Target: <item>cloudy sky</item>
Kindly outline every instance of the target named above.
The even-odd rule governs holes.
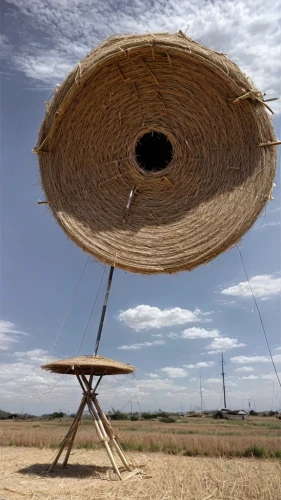
[[[108,269],[92,261],[66,237],[44,207],[36,205],[42,194],[39,185],[37,159],[31,154],[44,113],[44,102],[73,66],[104,38],[115,33],[183,31],[200,43],[228,54],[269,98],[280,96],[281,66],[281,36],[276,1],[267,5],[261,0],[216,1],[134,0],[121,2],[84,0],[11,0],[3,3],[1,32],[2,124],[1,138],[2,170],[0,373],[0,407],[12,411],[27,411],[39,414],[55,410],[74,411],[81,395],[73,377],[55,377],[42,371],[39,366],[51,359],[92,353],[104,294]],[[275,377],[259,319],[244,272],[238,251],[235,247],[208,265],[176,276],[140,277],[116,269],[99,354],[136,365],[135,376],[107,378],[100,389],[100,398],[106,410],[112,406],[129,410],[131,400],[134,409],[163,409],[175,411],[194,409],[200,404],[199,379],[201,374],[205,409],[222,407],[220,355],[223,351],[226,360],[227,402],[231,408],[247,407],[250,398],[252,407],[259,409],[281,408],[281,394]],[[281,372],[280,307],[280,155],[273,200],[240,245],[251,284],[260,308],[277,369]],[[273,101],[275,134],[280,138],[280,101]],[[85,270],[71,310],[61,329],[85,264]],[[91,321],[86,329],[90,313],[103,276],[103,280]]]

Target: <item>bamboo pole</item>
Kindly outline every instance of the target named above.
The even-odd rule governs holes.
[[[98,419],[98,416],[93,405],[92,400],[91,401],[89,397],[88,400],[88,406],[94,420],[98,435],[100,439],[104,444],[108,455],[114,470],[121,481],[123,479],[122,478],[119,470],[116,463],[111,449],[110,448],[108,441],[109,441],[109,437],[108,437],[104,428],[102,424],[102,421]]]
[[[115,448],[120,458],[127,470],[131,471],[131,468],[125,455],[118,442],[117,442],[115,434],[106,416],[101,408],[97,399],[96,396],[93,396],[93,402],[97,410],[99,416],[106,430],[106,432],[111,441],[112,441]]]
[[[71,443],[71,439],[69,442],[69,439],[72,435],[72,433],[76,425],[76,423],[79,423],[87,401],[87,397],[88,396],[84,395],[81,401],[80,405],[73,422],[71,426],[63,440],[61,444],[57,454],[53,462],[49,467],[49,471],[52,472],[58,461],[63,451],[63,450],[68,442]]]
[[[65,468],[68,462],[69,457],[75,440],[76,435],[78,430],[82,415],[81,415],[80,419],[76,423],[76,425],[74,429],[73,430],[72,435],[69,441],[68,448],[63,462],[62,467]]]
[[[91,388],[92,386],[92,384],[94,376],[93,369],[93,365],[91,368],[91,371],[89,379],[89,384]]]

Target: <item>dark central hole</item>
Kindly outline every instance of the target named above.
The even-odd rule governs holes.
[[[144,170],[150,172],[157,172],[162,170],[166,168],[172,159],[173,155],[173,151],[172,144],[164,134],[159,132],[150,132],[143,135],[138,141],[136,145],[136,157],[138,165]]]

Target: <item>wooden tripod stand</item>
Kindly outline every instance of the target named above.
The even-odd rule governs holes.
[[[96,390],[103,376],[103,375],[100,376],[94,388],[92,388],[93,374],[89,375],[88,380],[83,370],[83,366],[77,366],[74,368],[75,373],[83,392],[83,396],[79,407],[73,422],[62,442],[55,458],[49,469],[50,473],[54,469],[65,447],[67,447],[66,455],[62,464],[62,467],[66,467],[81,419],[86,405],[87,405],[90,413],[93,418],[98,437],[105,447],[113,468],[120,480],[122,479],[121,475],[112,452],[112,447],[116,451],[125,467],[128,471],[132,470],[114,432],[106,416],[102,410],[97,399],[97,395]]]

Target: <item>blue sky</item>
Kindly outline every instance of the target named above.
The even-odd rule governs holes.
[[[273,5],[267,8],[262,1],[214,2],[135,1],[118,3],[118,11],[112,2],[36,0],[3,2],[1,36],[2,51],[1,124],[1,298],[0,346],[0,407],[12,411],[27,411],[39,414],[58,409],[74,412],[81,393],[72,377],[57,378],[42,371],[39,366],[50,359],[77,355],[104,269],[103,265],[89,260],[70,314],[58,339],[58,334],[86,260],[87,256],[67,238],[45,207],[36,204],[43,194],[40,188],[37,158],[30,152],[36,142],[38,129],[44,115],[44,104],[56,84],[60,83],[71,68],[105,37],[115,33],[187,30],[189,36],[214,49],[227,53],[268,97],[280,96],[280,29]],[[135,376],[107,378],[100,390],[100,398],[106,410],[112,406],[130,409],[129,401],[133,396],[133,409],[137,410],[137,400],[142,409],[163,409],[180,412],[180,402],[185,410],[199,406],[199,378],[201,374],[205,407],[210,409],[222,406],[219,360],[222,350],[228,363],[226,367],[228,405],[234,408],[247,406],[247,399],[258,409],[281,407],[281,396],[268,354],[257,312],[250,294],[238,251],[234,248],[209,264],[193,271],[172,276],[141,277],[116,269],[99,354],[136,365]],[[251,283],[259,304],[278,371],[281,372],[280,295],[280,155],[272,200],[254,227],[243,239],[240,246]],[[81,350],[82,354],[92,354],[108,273],[107,267],[100,294]],[[272,102],[276,135],[280,139],[280,101]]]

